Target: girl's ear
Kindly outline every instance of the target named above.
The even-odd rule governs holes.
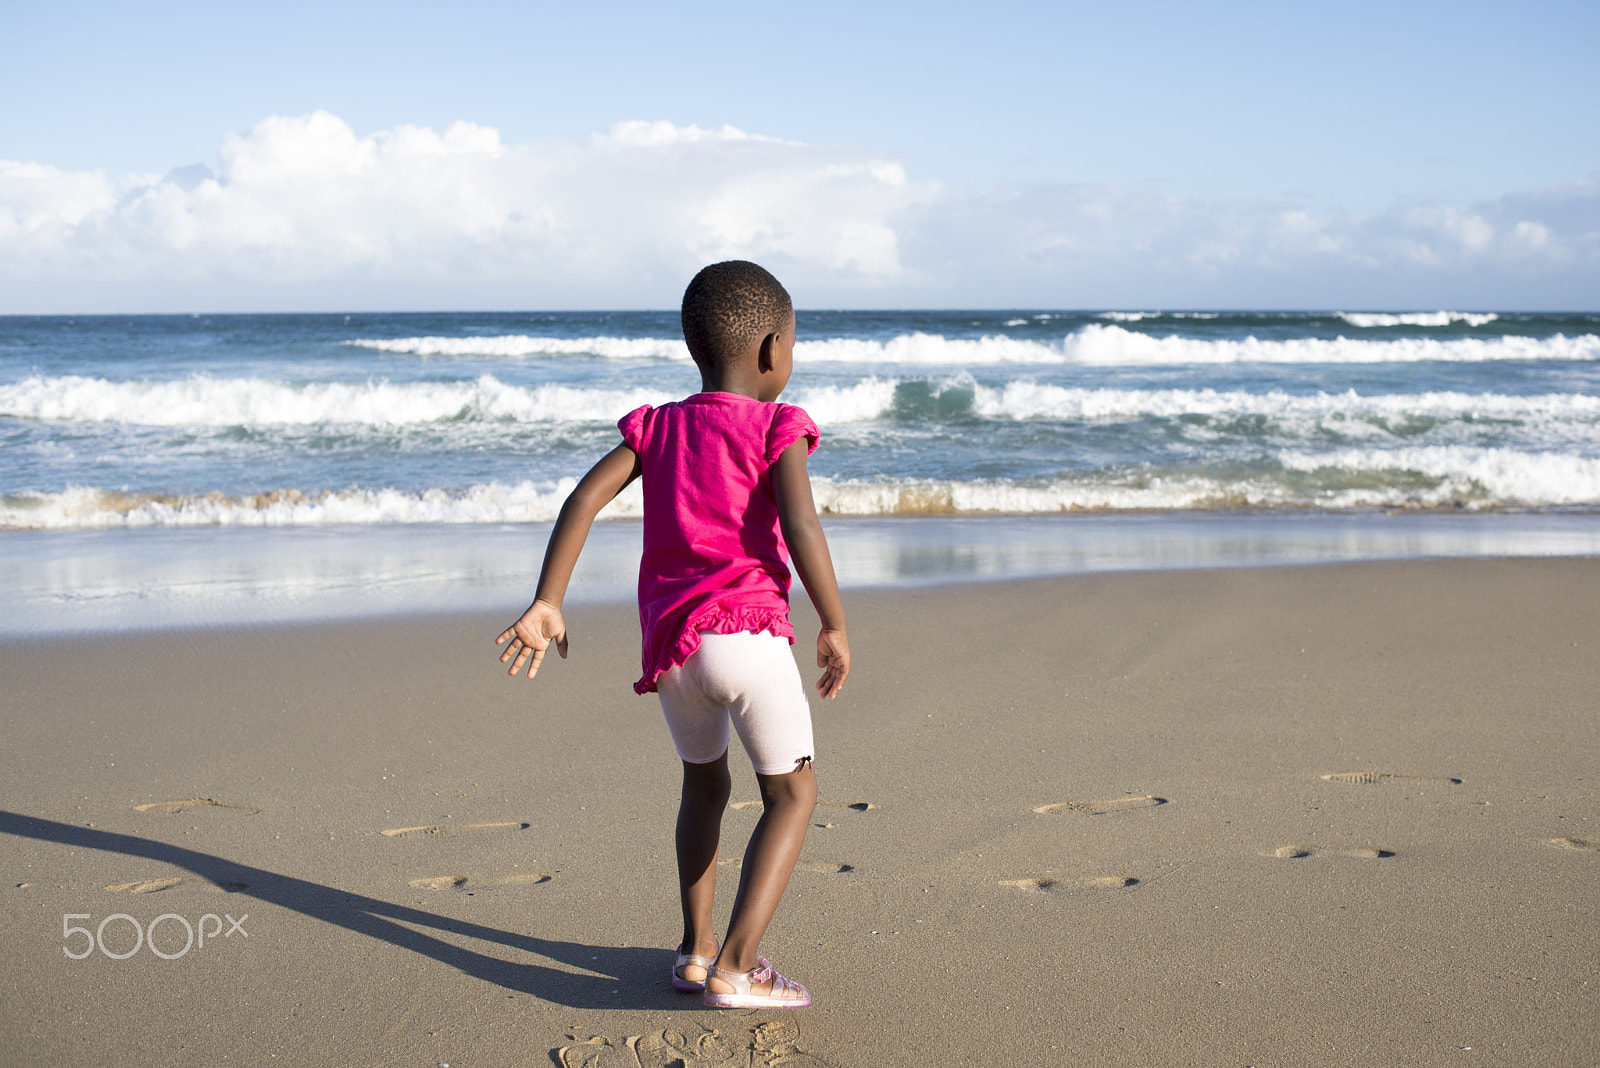
[[[764,373],[772,371],[774,367],[774,349],[779,337],[776,333],[769,333],[762,339],[758,354],[758,370]]]

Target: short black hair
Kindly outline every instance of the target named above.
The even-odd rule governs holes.
[[[789,294],[773,275],[752,261],[731,260],[708,265],[696,274],[685,291],[681,308],[681,322],[685,341],[696,364],[703,367],[725,367],[765,335],[783,330],[794,308]]]

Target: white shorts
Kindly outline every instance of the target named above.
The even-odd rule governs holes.
[[[792,773],[812,760],[813,740],[809,705],[788,639],[767,632],[722,634],[702,630],[700,647],[684,664],[673,667],[655,681],[661,706],[679,756],[688,763],[710,763],[728,750],[730,718],[758,774],[772,775]]]

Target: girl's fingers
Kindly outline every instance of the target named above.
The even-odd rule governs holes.
[[[522,621],[498,635],[496,642],[507,646],[500,656],[500,663],[511,663],[509,674],[516,677],[524,667],[528,667],[528,676],[531,680],[536,674],[548,649],[553,645],[563,658],[567,656],[567,641],[564,629],[552,639],[547,637],[545,647],[541,648],[534,643],[543,635],[538,628],[522,629]]]

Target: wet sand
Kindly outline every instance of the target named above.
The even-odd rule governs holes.
[[[666,984],[678,923],[670,840],[676,793],[675,761],[652,699],[635,698],[636,623],[631,607],[572,606],[572,654],[530,683],[505,679],[491,643],[504,615],[169,632],[1,645],[0,784],[4,978],[0,983],[0,1064],[666,1065],[670,1064],[1583,1065],[1600,1058],[1600,760],[1600,559],[1489,560],[1095,575],[914,591],[854,592],[847,598],[857,666],[841,700],[815,707],[823,804],[764,952],[815,993],[815,1008],[795,1014],[710,1012]],[[745,804],[724,821],[724,859],[736,858],[759,810]],[[754,801],[754,778],[736,753],[736,801]]]

